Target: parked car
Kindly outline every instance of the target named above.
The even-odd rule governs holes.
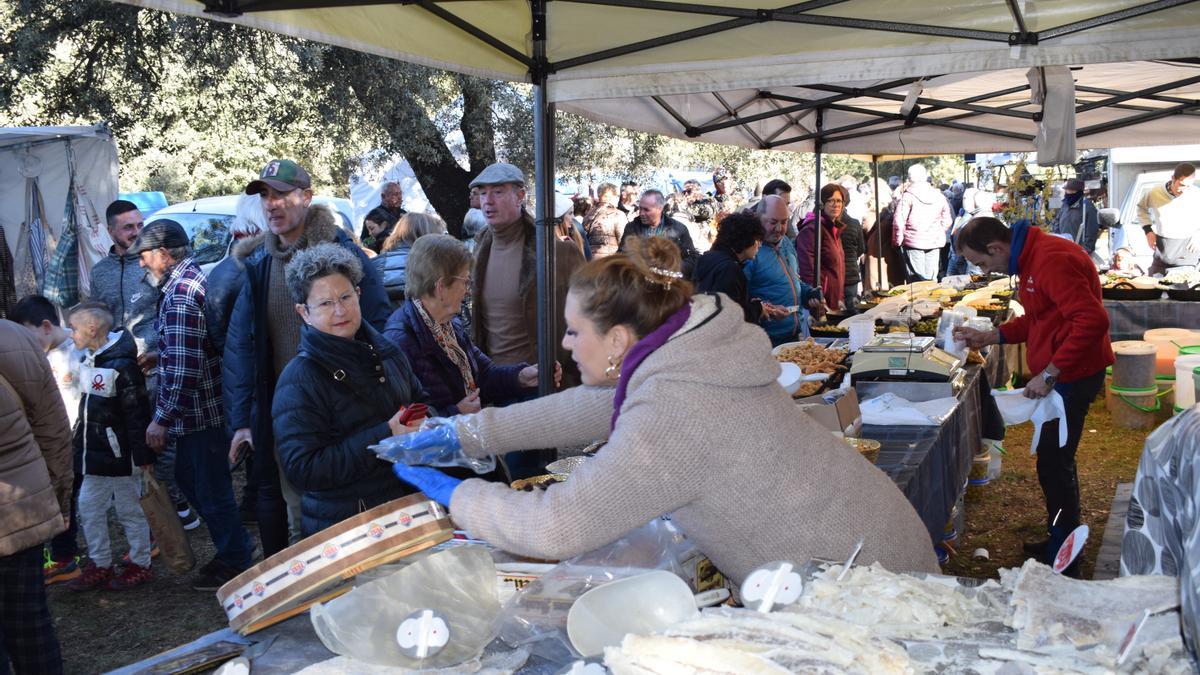
[[[231,242],[230,227],[236,213],[236,206],[239,194],[186,201],[164,207],[145,220],[147,224],[157,220],[169,218],[180,223],[188,234],[197,264],[206,272],[227,255]],[[339,217],[341,227],[357,241],[351,215],[353,211],[350,199],[314,196],[312,204],[325,204],[331,207]]]

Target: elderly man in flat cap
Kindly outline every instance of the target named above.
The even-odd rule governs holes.
[[[326,206],[312,204],[311,178],[305,169],[292,160],[276,159],[266,164],[257,179],[248,183],[244,193],[260,195],[268,231],[238,247],[251,250],[244,256],[245,278],[228,326],[223,361],[225,410],[234,434],[229,447],[230,460],[235,462],[248,446],[254,453],[254,471],[258,489],[257,514],[264,558],[288,546],[289,537],[299,537],[299,511],[301,494],[280,474],[275,456],[271,414],[275,385],[286,364],[297,354],[302,323],[287,288],[283,269],[296,253],[317,244],[331,242],[346,248],[360,258],[365,275],[360,285],[359,304],[363,320],[382,331],[391,308],[379,274],[358,245],[338,225],[337,216]]]
[[[484,169],[470,184],[470,188],[478,188],[481,210],[488,225],[478,240],[474,273],[473,305],[474,309],[473,336],[476,345],[500,365],[537,361],[538,350],[535,233],[533,217],[525,210],[525,176],[519,168],[509,163],[495,163]],[[566,330],[563,312],[570,276],[584,261],[582,254],[573,244],[555,238],[555,286],[553,290],[556,315],[555,333],[557,343]],[[563,369],[562,386],[567,387],[579,384],[579,373],[568,353],[558,343],[555,356]]]

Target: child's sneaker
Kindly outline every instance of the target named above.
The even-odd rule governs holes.
[[[108,585],[107,584],[114,576],[111,567],[97,567],[94,562],[89,562],[79,577],[67,583],[67,589],[74,591],[84,591]]]
[[[115,590],[125,590],[133,588],[142,584],[152,579],[153,575],[151,567],[142,567],[133,563],[127,563],[120,575],[113,578],[108,582],[108,588]]]
[[[82,574],[79,565],[79,559],[77,555],[71,559],[64,561],[56,561],[52,559],[48,550],[44,553],[45,561],[43,566],[45,585],[50,585],[67,581],[77,578]]]

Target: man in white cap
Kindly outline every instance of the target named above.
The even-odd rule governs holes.
[[[947,233],[952,221],[949,205],[944,195],[928,181],[928,170],[921,164],[914,164],[907,169],[910,184],[898,201],[894,217],[893,243],[902,250],[907,267],[906,282],[927,280],[937,281],[941,251],[947,240]]]
[[[507,163],[495,163],[485,168],[469,185],[479,190],[480,207],[488,226],[478,237],[474,275],[473,304],[475,319],[472,326],[474,343],[500,365],[538,361],[536,269],[536,248],[534,218],[523,208],[526,195],[524,174],[518,167]],[[579,385],[579,373],[568,353],[562,349],[559,339],[565,332],[563,313],[571,273],[585,262],[578,246],[555,237],[555,282],[553,299],[556,310],[556,359],[563,366],[562,387]]]

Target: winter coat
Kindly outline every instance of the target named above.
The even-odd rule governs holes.
[[[303,325],[299,350],[280,375],[272,407],[276,448],[282,468],[293,485],[303,492],[301,507],[303,535],[308,536],[360,512],[412,492],[413,488],[395,477],[388,463],[377,458],[367,447],[393,435],[387,423],[402,407],[416,401],[431,403],[403,353],[364,322],[355,339],[340,338]]]
[[[150,280],[145,270],[140,267],[139,256],[135,254],[117,254],[114,249],[110,249],[108,256],[96,263],[91,272],[91,299],[106,304],[114,315],[114,328],[128,328],[132,334],[139,353],[157,350],[157,340],[156,322],[160,293]]]
[[[897,203],[894,216],[893,244],[900,247],[928,250],[941,249],[947,242],[947,231],[951,224],[952,220],[949,204],[941,192],[927,183],[916,183],[905,190]]]
[[[732,251],[715,246],[699,257],[693,275],[697,293],[723,293],[743,308],[746,322],[757,324],[762,316],[762,301],[750,298],[746,276],[743,269],[743,262],[739,262]]]
[[[382,253],[371,260],[372,263],[381,279],[388,297],[389,305],[393,310],[399,307],[405,300],[406,264],[412,245],[408,243],[404,243],[391,250]]]
[[[865,255],[867,246],[863,229],[859,221],[844,215],[842,219],[841,242],[845,261],[844,270],[844,284],[848,286],[858,284],[863,280],[860,266],[860,259]]]
[[[135,467],[154,464],[155,458],[145,441],[146,429],[150,421],[150,406],[141,369],[137,363],[137,350],[131,334],[124,328],[109,334],[107,342],[95,352],[86,354],[80,366],[81,398],[74,438],[74,450],[77,462],[76,470],[83,475],[104,476],[131,476]]]
[[[820,287],[827,305],[832,308],[842,307],[844,297],[846,261],[842,247],[841,233],[844,226],[840,223],[831,223],[827,217],[822,214],[821,219],[823,225],[821,235]],[[809,213],[800,226],[796,240],[799,278],[812,285],[815,280],[814,270],[816,266],[815,245],[815,230],[816,213]]]
[[[781,306],[798,306],[803,310],[815,296],[815,289],[802,281],[798,274],[796,250],[792,242],[783,237],[774,247],[764,242],[755,258],[747,262],[743,268],[748,283],[749,295],[753,298]],[[798,312],[777,320],[759,319],[762,325],[775,344],[797,339],[801,333],[802,313]]]
[[[262,242],[264,236],[260,235],[233,242],[229,254],[212,269],[207,276],[205,305],[204,310],[208,334],[216,353],[223,354],[227,330],[232,317],[234,307],[239,294],[246,281],[245,260]]]
[[[862,539],[861,565],[878,561],[891,571],[937,571],[936,561],[925,525],[892,480],[805,414],[798,414],[793,401],[777,384],[778,366],[762,331],[744,322],[742,310],[716,296],[694,295],[689,320],[632,372],[614,424],[614,388],[582,387],[506,408],[490,408],[457,420],[464,451],[472,457],[530,447],[574,447],[605,438],[606,446],[572,473],[571,479],[539,493],[528,493],[476,479],[466,480],[453,491],[450,508],[456,523],[472,536],[519,555],[561,560],[602,547],[665,513],[725,575],[738,584],[766,560],[840,559]]]
[[[227,331],[222,368],[223,395],[227,422],[231,429],[251,428],[255,449],[256,471],[270,472],[275,470],[273,433],[270,415],[275,388],[273,356],[268,326],[269,281],[271,277],[271,265],[278,263],[266,249],[266,240],[276,236],[268,231],[259,245],[244,259],[246,279],[237,299]],[[357,255],[362,264],[364,276],[360,284],[360,307],[363,320],[379,330],[386,324],[389,308],[385,291],[376,271],[365,254],[338,225],[335,214],[325,206],[313,205],[307,213],[304,237],[309,244],[334,242]]]
[[[1010,260],[1010,273],[1018,274],[1018,299],[1025,311],[1024,315],[1002,324],[999,329],[1003,343],[1026,342],[1028,364],[1032,373],[1040,373],[1051,362],[1060,370],[1059,381],[1065,383],[1091,376],[1114,362],[1109,333],[1109,317],[1102,303],[1100,286],[1095,267],[1088,254],[1073,243],[1046,233],[1022,220],[1013,226],[1013,246],[1011,255],[1016,261],[1015,269]]]
[[[687,227],[678,221],[667,216],[664,210],[660,223],[655,227],[646,226],[640,218],[634,220],[628,223],[623,233],[620,244],[620,250],[624,250],[626,240],[632,237],[638,237],[653,236],[656,228],[660,230],[662,236],[676,244],[680,248],[682,259],[682,272],[685,278],[692,278],[695,265],[698,255]]]
[[[569,352],[561,346],[561,336],[565,334],[566,326],[563,314],[571,274],[584,263],[583,256],[574,244],[555,238],[555,270],[554,305],[556,309],[556,322],[554,328],[556,361],[562,366],[561,389],[576,386],[580,383],[580,374]],[[537,266],[535,233],[532,219],[525,213],[523,217],[524,240],[518,292],[524,300],[524,320],[530,345],[538,345],[536,273]],[[472,337],[474,345],[485,353],[490,353],[483,318],[485,314],[484,288],[494,235],[493,229],[489,227],[478,235],[473,276],[475,281],[472,293]]]
[[[445,353],[421,318],[412,300],[407,300],[391,315],[384,333],[385,338],[403,351],[417,378],[425,388],[429,403],[446,415],[460,414],[457,405],[467,394],[464,381],[460,371]],[[483,404],[505,404],[523,395],[535,392],[522,389],[518,383],[518,373],[530,364],[525,363],[502,366],[495,363],[471,342],[460,320],[455,317],[453,324],[458,343],[466,354]]]
[[[1069,206],[1065,203],[1058,211],[1056,220],[1052,228],[1053,234],[1065,234],[1078,243],[1089,253],[1094,252],[1099,234],[1099,220],[1098,211],[1093,203],[1085,198],[1081,198],[1075,204]],[[1085,225],[1080,235],[1080,224]]]
[[[63,513],[70,513],[74,476],[72,464],[71,430],[62,400],[44,352],[25,328],[10,321],[0,319],[0,378],[0,465],[0,557],[8,556],[45,542],[66,529]]]

